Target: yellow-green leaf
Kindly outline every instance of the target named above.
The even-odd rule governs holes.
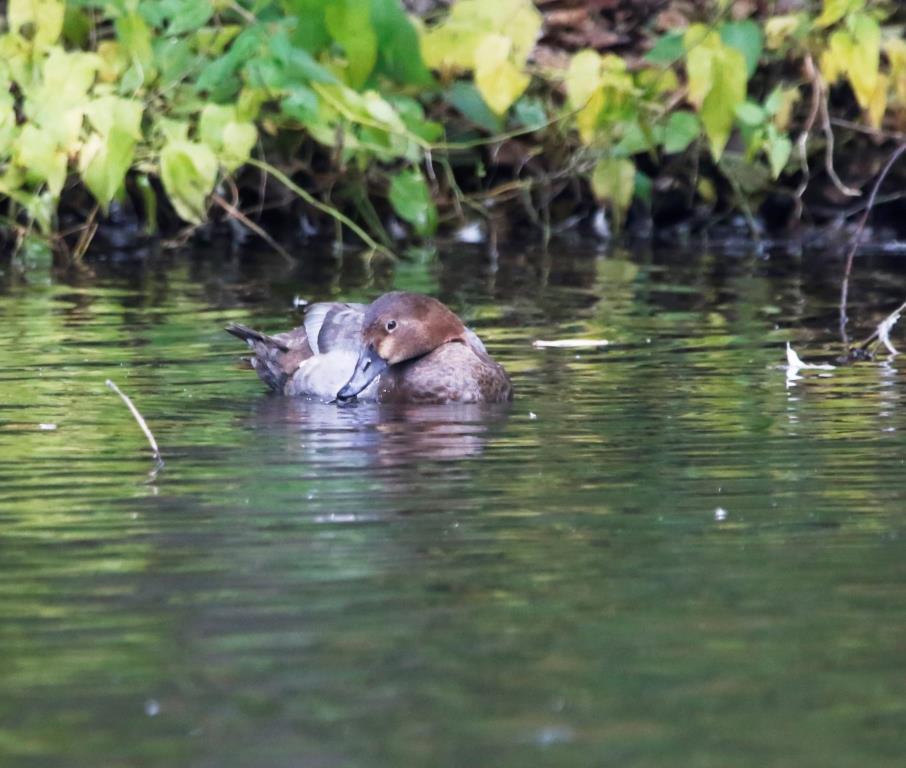
[[[17,122],[13,96],[9,91],[8,84],[4,87],[0,80],[0,162],[9,154],[17,129]]]
[[[609,203],[612,211],[614,228],[618,230],[621,226],[626,212],[632,200],[635,186],[635,165],[631,160],[615,158],[603,158],[598,161],[593,170],[591,180],[592,191],[598,201]]]
[[[603,97],[601,81],[601,58],[594,50],[583,50],[572,57],[565,79],[568,106],[577,112],[575,120],[582,141],[587,144],[593,140],[597,119],[603,105]]]
[[[522,95],[529,83],[529,79],[511,59],[512,40],[505,36],[493,34],[485,36],[475,51],[475,83],[483,98],[494,113],[501,115]]]
[[[199,122],[199,137],[216,155],[221,164],[229,171],[233,171],[247,161],[257,141],[257,130],[252,122],[238,121],[236,106],[208,104],[203,110]]]
[[[9,29],[14,32],[20,32],[24,26],[29,25],[33,27],[33,41],[36,48],[44,49],[56,43],[62,33],[65,11],[65,3],[61,0],[9,0],[7,14]]]
[[[213,151],[207,145],[183,140],[170,142],[162,149],[160,161],[162,183],[170,201],[181,218],[192,223],[200,223],[204,220],[207,210],[207,199],[213,190],[217,177],[218,161]]]
[[[871,17],[866,14],[856,14],[852,20],[852,30],[853,42],[850,59],[847,68],[847,75],[860,106],[867,109],[875,92],[879,71],[881,32],[878,23]]]
[[[133,160],[136,141],[131,133],[114,126],[103,135],[96,133],[92,134],[82,147],[79,156],[79,172],[85,184],[106,212],[108,206],[121,187]]]
[[[520,68],[525,62],[536,40],[541,27],[541,15],[530,0],[459,0],[452,8],[449,15],[438,25],[422,30],[420,38],[422,56],[428,66],[446,73],[473,71],[476,63],[476,51],[485,37],[491,33],[506,36],[511,42],[510,60]]]
[[[906,107],[906,41],[899,38],[890,38],[885,42],[884,49],[890,65],[890,76],[894,84],[895,95],[900,107]]]
[[[46,183],[48,191],[54,199],[58,198],[66,179],[68,159],[66,152],[60,148],[53,133],[47,129],[41,129],[27,123],[22,129],[14,148],[14,159],[17,165],[25,169],[28,177],[33,180]]]
[[[142,139],[141,124],[143,109],[143,104],[139,101],[112,96],[104,96],[93,100],[86,105],[85,114],[88,120],[97,132],[104,136],[110,135],[111,131],[116,128],[136,140]]]
[[[686,66],[688,81],[688,97],[690,102],[700,109],[706,97],[713,85],[713,69],[714,51],[703,46],[697,46],[687,53]]]
[[[737,106],[744,102],[746,95],[746,68],[745,59],[739,51],[729,48],[723,48],[713,61],[712,77],[713,83],[701,106],[700,116],[711,147],[712,157],[719,159],[728,140],[732,127]]]
[[[880,128],[887,105],[887,91],[889,83],[889,76],[882,74],[877,77],[876,86],[867,106],[867,113],[869,125],[875,128]]]
[[[864,7],[864,0],[824,0],[821,14],[816,18],[814,23],[817,28],[824,28],[832,25],[838,21],[850,11]]]
[[[819,63],[819,67],[824,80],[829,84],[835,83],[841,75],[845,74],[848,68],[851,57],[852,39],[845,30],[836,30],[830,37],[828,41],[828,48],[822,52]]]
[[[768,49],[775,50],[781,47],[790,37],[794,37],[806,23],[806,17],[802,14],[787,14],[769,18],[764,22],[765,44]]]
[[[575,110],[580,109],[587,104],[593,93],[600,88],[601,57],[594,50],[586,49],[575,54],[571,59],[566,75],[565,83],[568,102],[569,106]]]

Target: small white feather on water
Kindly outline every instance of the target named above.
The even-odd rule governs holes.
[[[834,370],[835,366],[828,364],[817,364],[807,363],[802,360],[791,346],[788,341],[786,347],[787,367],[789,371],[794,373],[799,370]]]
[[[536,348],[563,348],[567,349],[584,348],[595,348],[607,346],[611,343],[604,339],[563,339],[559,340],[536,340],[532,342],[532,346]]]

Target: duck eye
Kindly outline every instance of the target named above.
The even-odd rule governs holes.
[[[397,322],[394,320],[389,320],[386,324],[386,329],[388,332],[392,332],[397,326]]]

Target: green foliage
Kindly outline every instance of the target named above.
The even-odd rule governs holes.
[[[59,197],[81,184],[104,211],[128,189],[151,217],[165,198],[180,219],[196,225],[207,218],[211,195],[221,181],[251,166],[260,168],[259,149],[292,164],[319,151],[331,160],[330,181],[305,200],[350,226],[326,198],[338,180],[372,232],[381,226],[375,207],[387,204],[421,238],[433,235],[439,216],[434,195],[444,184],[428,186],[420,169],[440,160],[446,168],[471,163],[473,177],[482,179],[486,165],[476,145],[511,131],[535,134],[530,152],[562,167],[550,170],[582,176],[619,228],[634,197],[649,197],[658,186],[637,168],[660,163],[666,155],[711,160],[710,170],[732,176],[733,188],[757,194],[784,173],[792,158],[792,116],[801,85],[776,83],[777,64],[811,57],[827,83],[849,86],[870,127],[906,116],[906,42],[883,29],[884,14],[865,0],[825,0],[815,11],[733,21],[723,15],[661,36],[636,67],[616,55],[580,49],[561,72],[546,71],[528,63],[541,29],[541,16],[531,0],[457,0],[446,15],[429,23],[408,16],[399,0],[70,0],[12,0],[7,4],[5,33],[0,34],[0,196],[9,202],[10,221],[33,221],[44,233],[53,234]],[[687,181],[711,202],[714,182],[696,168]],[[445,197],[462,197],[454,182]],[[447,141],[445,125],[455,127],[454,141]]]
[[[414,168],[397,174],[391,179],[389,197],[395,211],[405,220],[412,224],[420,235],[429,235],[434,233],[437,225],[437,211],[426,183],[421,173]]]

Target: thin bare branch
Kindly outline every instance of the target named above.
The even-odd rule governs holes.
[[[860,239],[877,198],[878,192],[880,188],[893,166],[906,150],[906,141],[898,146],[888,159],[877,179],[873,187],[864,212],[851,241],[850,249],[847,254],[841,290],[839,310],[839,324],[842,341],[846,349],[849,345],[848,336],[846,332],[849,283],[854,257],[858,247]]]
[[[255,233],[276,251],[289,264],[294,264],[295,262],[291,255],[278,243],[261,227],[250,219],[234,205],[227,201],[221,195],[215,194],[212,197],[213,201],[218,205],[230,216],[234,218],[251,231]]]
[[[121,398],[128,408],[145,435],[151,447],[153,456],[159,465],[164,464],[158,445],[155,438],[141,414],[128,396],[124,394],[112,380],[108,379],[104,383]]]

